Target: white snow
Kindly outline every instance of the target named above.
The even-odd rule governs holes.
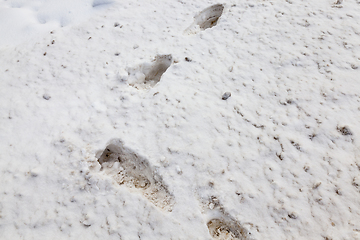
[[[277,1],[251,0],[219,2],[213,1],[118,0],[110,1],[0,0],[0,239],[255,239],[360,239],[360,81],[360,0]]]
[[[52,30],[62,27],[73,25],[86,20],[94,14],[97,13],[112,3],[112,0],[79,0],[75,1],[71,0],[63,0],[59,1],[55,0],[2,0],[0,3],[0,31],[1,35],[0,42],[0,47],[11,46],[28,41],[35,41],[37,36],[46,34]]]

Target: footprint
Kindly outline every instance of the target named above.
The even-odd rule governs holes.
[[[185,33],[190,34],[195,34],[202,30],[203,30],[214,27],[217,23],[222,14],[224,9],[224,5],[222,4],[217,4],[209,7],[205,9],[199,13],[194,17],[194,21],[192,25],[185,30]]]
[[[204,209],[205,216],[207,220],[207,224],[206,224],[210,234],[214,240],[251,240],[249,231],[244,228],[232,217],[225,210],[216,197],[212,196],[209,201],[202,201]]]
[[[147,159],[132,151],[131,149],[124,147],[122,141],[118,139],[114,139],[110,143],[101,154],[101,156],[97,159],[101,166],[100,170],[112,177],[119,185],[124,185],[131,189],[139,191],[151,202],[156,206],[167,211],[171,212],[175,201],[161,177],[157,172],[152,169]]]
[[[228,217],[222,217],[220,218],[215,218],[208,221],[207,226],[209,230],[210,235],[214,238],[212,239],[221,240],[242,240],[249,239],[245,236],[247,235],[244,229],[240,226],[232,219]]]
[[[144,63],[134,68],[129,68],[128,71],[129,76],[128,80],[128,84],[139,89],[149,88],[150,87],[154,87],[160,80],[162,76],[170,66],[172,63],[172,55],[157,55],[154,60],[150,63]]]

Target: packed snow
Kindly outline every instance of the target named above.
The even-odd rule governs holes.
[[[202,239],[206,240],[235,239],[259,240],[266,239],[360,239],[360,0],[240,0],[218,1],[162,0],[0,0],[0,239],[144,239]]]

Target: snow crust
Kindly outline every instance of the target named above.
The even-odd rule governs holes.
[[[360,239],[360,99],[359,95],[360,47],[360,0],[336,1],[329,0],[277,1],[251,0],[218,2],[181,0],[175,1],[128,0],[116,1],[2,1],[0,5],[0,239],[346,239]]]

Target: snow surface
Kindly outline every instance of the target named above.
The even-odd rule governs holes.
[[[75,1],[15,0],[1,0],[0,5],[0,180],[0,239],[348,239],[360,239],[360,81],[360,0],[301,0],[250,0],[218,2],[181,0],[175,1],[127,0],[117,1],[79,0]]]

